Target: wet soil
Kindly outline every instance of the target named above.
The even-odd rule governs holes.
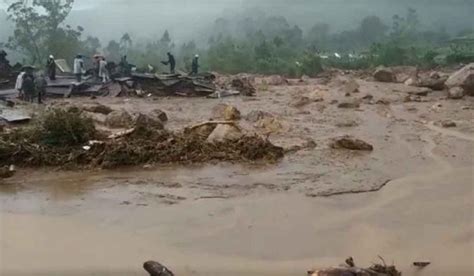
[[[364,266],[381,255],[401,267],[405,275],[472,275],[474,268],[471,263],[474,243],[473,162],[474,151],[473,98],[447,101],[443,92],[430,93],[420,102],[404,102],[405,96],[420,89],[399,84],[376,83],[358,79],[360,92],[346,96],[342,85],[348,77],[339,75],[326,85],[321,85],[317,79],[289,86],[262,86],[255,97],[232,97],[220,99],[184,98],[111,98],[55,100],[59,102],[86,103],[99,102],[115,109],[125,108],[130,111],[150,112],[157,108],[164,110],[169,118],[166,128],[175,130],[210,119],[214,105],[226,103],[236,106],[244,116],[255,109],[273,114],[282,127],[278,132],[268,132],[256,123],[243,120],[241,126],[267,136],[275,144],[291,150],[278,164],[254,164],[214,163],[190,166],[150,166],[115,170],[61,171],[44,168],[35,170],[25,169],[0,184],[0,268],[1,275],[96,275],[143,275],[140,264],[149,259],[156,259],[183,275],[301,275],[314,266],[336,265],[350,254]],[[342,135],[352,135],[373,145],[373,153],[330,149],[330,139]],[[434,264],[422,271],[414,271],[410,263],[421,259],[430,259]],[[361,101],[360,108],[343,110],[330,102]],[[447,129],[437,126],[436,121],[453,120],[458,127]],[[302,97],[316,100],[295,108],[290,103]],[[316,147],[305,147],[310,139],[316,143]],[[104,121],[102,115],[93,114],[98,122]],[[361,99],[368,94],[374,96],[372,101]]]

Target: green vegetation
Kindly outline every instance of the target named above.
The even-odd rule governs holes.
[[[242,72],[268,74],[280,74],[290,76],[315,75],[322,71],[323,67],[333,67],[347,69],[357,69],[374,67],[380,65],[411,65],[430,67],[438,65],[474,61],[474,29],[464,30],[456,35],[449,34],[445,29],[427,30],[423,28],[416,10],[409,8],[404,15],[394,15],[391,22],[385,22],[377,16],[368,16],[361,19],[359,24],[348,30],[333,32],[330,25],[317,21],[311,29],[303,30],[298,26],[290,24],[285,17],[277,16],[266,16],[260,12],[251,13],[245,18],[231,20],[222,18],[217,19],[208,32],[209,38],[205,45],[198,45],[194,40],[176,45],[172,34],[166,31],[155,41],[134,41],[133,34],[124,33],[119,39],[108,42],[103,49],[98,38],[90,37],[83,38],[84,29],[80,27],[73,28],[63,23],[71,10],[74,0],[63,0],[47,1],[35,0],[27,7],[22,0],[13,3],[8,10],[9,18],[15,25],[15,30],[7,44],[10,49],[22,52],[30,63],[43,64],[46,57],[50,54],[71,60],[78,52],[90,57],[98,51],[104,53],[110,60],[118,62],[123,55],[127,55],[129,61],[139,67],[147,69],[149,64],[160,71],[168,69],[159,63],[165,59],[168,51],[174,52],[177,60],[177,68],[189,72],[194,54],[199,53],[201,62],[201,70],[207,70],[233,74]]]

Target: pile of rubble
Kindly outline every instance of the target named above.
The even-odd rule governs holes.
[[[112,111],[107,115],[108,123],[118,127],[131,126],[126,129],[108,136],[91,125],[91,119],[84,115],[82,111],[74,106],[66,109],[54,109],[45,114],[40,122],[32,126],[10,130],[0,135],[0,166],[13,164],[25,166],[64,166],[93,168],[100,167],[108,168],[121,166],[157,163],[188,163],[205,162],[214,160],[225,161],[254,161],[263,160],[271,162],[276,161],[283,157],[283,149],[272,144],[267,140],[257,135],[244,133],[235,121],[210,121],[190,127],[178,132],[171,132],[165,129],[166,114],[156,112],[152,114],[125,114],[121,111]],[[112,116],[120,117],[112,124]],[[123,125],[116,122],[125,122]]]

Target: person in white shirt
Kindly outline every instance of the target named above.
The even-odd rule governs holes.
[[[107,63],[104,57],[101,58],[99,65],[99,75],[102,79],[102,82],[105,83],[109,81],[109,74],[107,68]]]
[[[74,60],[74,74],[76,77],[77,82],[81,82],[82,80],[82,76],[84,68],[84,62],[82,58],[82,55],[77,55],[75,59]]]
[[[15,90],[17,90],[20,98],[23,98],[23,93],[22,89],[23,85],[23,77],[25,73],[23,70],[17,77],[15,86]]]

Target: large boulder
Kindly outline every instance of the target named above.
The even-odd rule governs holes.
[[[240,139],[243,135],[241,130],[236,126],[232,124],[218,124],[212,132],[207,139],[207,142],[213,143],[217,142],[234,141]]]
[[[350,79],[344,86],[344,90],[345,94],[347,94],[358,93],[359,91],[360,86],[356,80],[354,79]]]
[[[333,139],[330,144],[330,147],[334,149],[345,149],[354,150],[367,151],[371,151],[373,150],[373,146],[362,140],[353,137],[348,135],[344,136],[343,136]]]
[[[380,82],[397,82],[397,78],[395,73],[389,68],[383,67],[378,67],[375,71],[373,75],[374,79]]]
[[[454,88],[450,88],[448,92],[448,98],[451,99],[460,99],[464,97],[465,93],[464,89],[461,87],[452,87]]]
[[[474,63],[470,63],[472,64],[467,65],[461,69],[451,75],[446,82],[446,86],[450,88],[457,87],[461,87],[465,90],[465,94],[473,96],[474,94]]]
[[[118,110],[112,112],[106,116],[105,123],[108,127],[113,128],[130,128],[134,123],[134,119],[132,115],[126,111],[124,110]]]

